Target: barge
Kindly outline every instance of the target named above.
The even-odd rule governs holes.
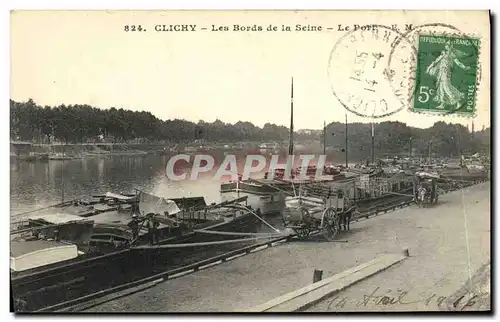
[[[11,283],[13,295],[17,303],[22,303],[20,310],[33,311],[126,282],[135,280],[173,267],[185,265],[235,246],[230,244],[213,246],[184,247],[190,243],[202,243],[232,239],[236,233],[256,233],[261,223],[244,204],[247,198],[242,198],[217,205],[206,205],[198,199],[183,200],[192,207],[182,208],[173,201],[140,192],[137,196],[109,194],[104,197],[105,203],[91,203],[97,199],[102,200],[102,196],[80,201],[54,208],[52,212],[32,216],[20,223],[11,233]],[[167,244],[183,246],[164,249],[149,248],[137,246],[154,246]],[[237,244],[238,248],[255,242],[250,239]],[[73,214],[69,211],[79,212],[83,215]],[[134,220],[138,224],[134,231]]]
[[[285,198],[289,195],[295,195],[299,186],[306,185],[304,186],[325,182],[329,182],[337,180],[338,178],[323,180],[319,179],[301,179],[293,178],[289,180],[285,180],[280,170],[276,170],[280,175],[274,177],[277,179],[269,179],[267,176],[263,179],[253,179],[243,180],[221,183],[220,193],[223,201],[229,200],[243,196],[248,196],[248,202],[253,208],[258,209],[261,214],[266,215],[280,215],[285,207]]]

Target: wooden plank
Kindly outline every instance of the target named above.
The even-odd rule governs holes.
[[[386,258],[380,261],[377,265],[373,265],[346,277],[338,280],[333,283],[297,298],[269,310],[267,312],[293,312],[305,309],[311,306],[334,293],[338,292],[368,277],[386,269],[406,258],[406,256],[398,255],[391,258]]]
[[[295,291],[274,299],[263,304],[246,311],[249,312],[261,312],[266,311],[278,305],[287,301],[291,300],[296,297],[301,296],[316,289],[320,288],[330,283],[334,280],[347,276],[365,268],[376,264],[380,260],[377,258],[356,267],[349,269],[338,274],[332,277],[325,279],[321,281],[307,286]]]
[[[359,281],[385,269],[407,258],[402,254],[388,254],[335,275],[331,277],[282,296],[265,303],[244,311],[247,312],[291,312],[298,311],[307,307],[334,293],[339,291]]]

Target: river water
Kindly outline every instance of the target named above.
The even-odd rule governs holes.
[[[169,157],[156,155],[120,156],[104,156],[61,161],[57,160],[30,162],[11,159],[10,166],[11,194],[11,217],[24,212],[60,203],[62,200],[66,201],[90,196],[92,194],[103,194],[107,192],[122,193],[134,193],[138,189],[165,198],[204,196],[207,203],[220,202],[220,182],[232,180],[230,176],[225,176],[218,180],[214,180],[214,176],[220,164],[227,153],[215,153],[215,169],[202,175],[196,180],[171,181],[166,175],[166,167]],[[189,172],[189,165],[177,162],[176,167],[176,174]],[[245,162],[246,152],[237,158],[238,173],[242,173]],[[260,174],[251,177],[262,177],[265,170]],[[286,160],[280,158],[280,163],[284,164]]]
[[[220,201],[220,181],[212,180],[212,176],[208,175],[197,180],[170,181],[165,174],[166,172],[167,157],[155,155],[145,156],[111,156],[92,158],[86,158],[62,161],[58,160],[52,160],[44,162],[30,162],[11,160],[10,167],[11,193],[11,216],[14,217],[20,213],[59,203],[63,200],[70,200],[96,194],[110,192],[121,193],[134,193],[135,188],[158,196],[170,198],[196,196],[204,196],[207,203]]]

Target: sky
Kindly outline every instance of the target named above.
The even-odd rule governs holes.
[[[388,56],[391,47],[377,43],[359,42],[356,46],[343,50],[340,45],[330,61],[330,55],[335,45],[345,34],[339,27],[370,24],[390,25],[395,24],[401,28],[408,23],[416,25],[432,22],[451,24],[464,33],[481,37],[481,78],[477,98],[477,115],[474,120],[476,130],[490,125],[490,95],[489,18],[487,12],[385,12],[329,11],[234,12],[74,11],[19,11],[11,13],[11,100],[25,101],[31,98],[39,105],[86,104],[104,109],[113,107],[139,111],[148,111],[163,120],[177,118],[197,122],[201,120],[209,122],[219,119],[225,122],[249,121],[261,127],[267,122],[289,126],[291,77],[294,78],[294,121],[296,129],[320,129],[324,122],[344,121],[347,112],[348,122],[370,122],[371,118],[357,116],[344,108],[331,90],[343,89],[347,96],[351,89],[347,76],[354,66],[350,57],[356,50],[380,45],[380,50]],[[402,110],[376,121],[400,121],[416,127],[430,127],[434,122],[443,121],[471,125],[471,118],[414,114],[404,106]],[[296,24],[322,27],[322,31],[258,32],[233,31],[234,24],[250,26],[258,25],[263,27],[289,25],[294,29]],[[392,89],[386,83],[373,97],[378,101],[385,98],[389,103],[389,110],[398,109],[400,104]],[[196,32],[156,32],[154,26],[172,24],[196,25]],[[408,82],[404,65],[400,64],[394,67],[401,80]],[[124,32],[124,25],[141,25],[145,32]],[[212,31],[213,26],[229,26],[230,31]],[[405,55],[405,49],[401,49],[399,55]],[[353,93],[360,93],[358,89],[352,88]]]

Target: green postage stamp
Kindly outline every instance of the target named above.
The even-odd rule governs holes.
[[[413,102],[413,112],[452,113],[467,116],[474,116],[476,107],[476,100],[479,48],[479,39],[464,37],[425,35],[420,35],[418,39],[418,56],[416,72],[416,84]]]

